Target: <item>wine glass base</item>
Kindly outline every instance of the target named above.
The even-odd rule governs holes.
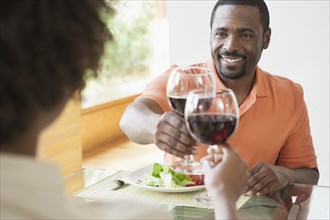
[[[181,161],[174,162],[171,166],[173,170],[179,173],[190,174],[202,174],[202,167],[201,163],[191,160],[179,160]]]
[[[208,207],[213,207],[213,202],[211,197],[206,190],[205,192],[203,192],[197,195],[194,199],[195,202],[205,205]]]

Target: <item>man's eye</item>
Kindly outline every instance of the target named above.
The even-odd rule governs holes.
[[[216,37],[221,38],[225,37],[226,35],[226,34],[222,32],[218,32],[217,34],[216,32]]]
[[[242,38],[245,39],[251,39],[252,37],[252,35],[250,34],[244,33],[246,34],[242,34]]]

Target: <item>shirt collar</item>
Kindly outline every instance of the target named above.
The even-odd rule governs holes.
[[[263,97],[267,96],[267,90],[265,77],[265,73],[258,65],[256,68],[256,78],[254,84],[250,93],[249,96]],[[219,88],[226,88],[226,87],[220,79],[218,75],[217,71],[215,67],[214,62],[211,58],[207,63],[207,65],[210,69],[213,74],[215,79],[216,79],[216,87]]]
[[[246,112],[253,106],[256,101],[257,98],[266,97],[267,95],[267,90],[265,76],[265,72],[262,70],[257,66],[256,69],[256,76],[254,84],[250,93],[239,107],[240,115],[241,116]],[[213,61],[211,58],[207,63],[207,64],[214,76],[216,80],[216,88],[226,88],[222,81],[221,81],[219,77]]]
[[[266,75],[265,71],[263,71],[258,65],[256,68],[256,79],[253,87],[256,87],[256,93],[257,98],[261,97],[265,97],[269,95],[268,94],[266,83]]]

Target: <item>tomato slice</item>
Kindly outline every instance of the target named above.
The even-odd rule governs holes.
[[[194,184],[188,184],[185,186],[193,186],[204,185],[204,174],[188,174],[189,178],[194,182],[196,183]]]

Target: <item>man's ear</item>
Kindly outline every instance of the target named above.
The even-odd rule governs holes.
[[[269,45],[271,36],[271,28],[270,28],[264,33],[263,40],[263,49],[267,49]]]

